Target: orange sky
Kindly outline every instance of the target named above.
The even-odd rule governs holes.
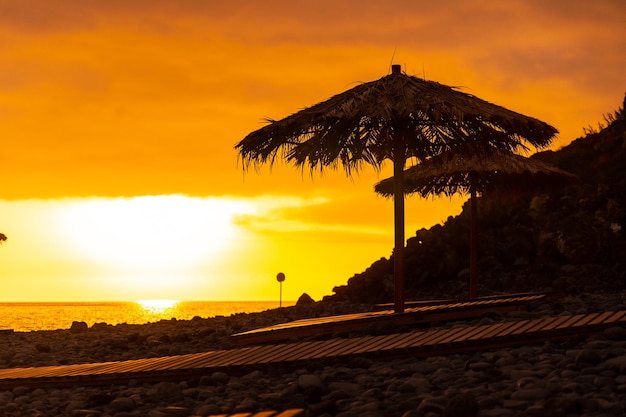
[[[195,198],[167,211],[173,216],[188,216],[186,205],[219,200],[232,209],[227,219],[246,240],[220,255],[220,264],[198,255],[203,272],[194,271],[183,291],[173,292],[167,277],[143,298],[272,298],[276,291],[275,273],[288,266],[285,297],[295,299],[305,290],[318,299],[380,257],[391,254],[392,240],[392,203],[372,194],[373,183],[391,174],[388,167],[379,175],[369,168],[350,180],[341,171],[313,177],[285,165],[243,175],[232,146],[249,132],[262,126],[265,117],[278,119],[354,86],[357,82],[374,80],[388,74],[391,62],[401,64],[407,73],[455,86],[484,99],[550,123],[561,131],[554,148],[567,144],[620,105],[625,91],[626,3],[620,0],[550,2],[542,1],[330,1],[90,1],[0,0],[0,159],[4,174],[0,196],[0,230],[10,238],[0,249],[0,301],[34,299],[103,299],[141,297],[140,289],[156,273],[145,265],[125,272],[111,271],[87,256],[71,250],[67,230],[58,228],[57,215],[80,203],[124,197],[182,195]],[[407,236],[457,213],[463,200],[428,202],[412,199],[407,208]],[[119,214],[118,220],[101,218],[102,224],[132,222],[132,214]],[[130,236],[130,226],[118,229],[117,236]],[[201,237],[195,237],[193,248],[206,248]],[[219,279],[236,285],[216,284]],[[153,200],[155,208],[166,201]],[[178,231],[171,225],[170,236]]]

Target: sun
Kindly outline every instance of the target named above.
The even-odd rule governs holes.
[[[225,199],[194,198],[183,196],[171,195],[108,199],[104,198],[70,201],[62,211],[60,225],[62,236],[74,252],[85,258],[116,268],[135,270],[173,269],[188,267],[208,260],[227,250],[236,238],[238,228],[232,223],[233,216],[247,211],[246,203]]]

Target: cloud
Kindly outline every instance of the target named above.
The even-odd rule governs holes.
[[[233,145],[249,132],[262,126],[263,117],[281,118],[354,86],[357,82],[374,80],[388,73],[390,61],[403,64],[406,72],[463,88],[480,97],[554,124],[562,133],[559,145],[565,144],[620,103],[626,86],[623,76],[625,37],[622,25],[626,11],[621,1],[605,1],[588,4],[575,0],[565,8],[541,1],[496,3],[454,1],[444,4],[422,1],[269,2],[161,1],[93,1],[75,2],[53,1],[0,1],[0,126],[9,143],[0,152],[5,170],[12,173],[12,181],[3,191],[4,198],[82,196],[87,195],[206,194],[278,192],[316,187],[325,180],[305,182],[290,168],[275,167],[271,179],[243,177]]]

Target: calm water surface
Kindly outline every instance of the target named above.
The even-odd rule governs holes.
[[[247,313],[264,311],[278,307],[278,302],[274,301],[196,301],[149,300],[133,302],[71,302],[67,303],[55,302],[0,303],[0,329],[11,329],[21,332],[43,330],[68,329],[74,320],[86,322],[89,326],[102,322],[114,325],[122,323],[135,324],[142,324],[166,319],[189,320],[196,316],[204,318],[219,316],[227,316],[238,313]],[[283,301],[282,305],[287,307],[296,303]]]

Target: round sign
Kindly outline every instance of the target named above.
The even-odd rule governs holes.
[[[282,282],[285,281],[285,274],[281,272],[279,273],[278,273],[276,278],[278,282]]]

